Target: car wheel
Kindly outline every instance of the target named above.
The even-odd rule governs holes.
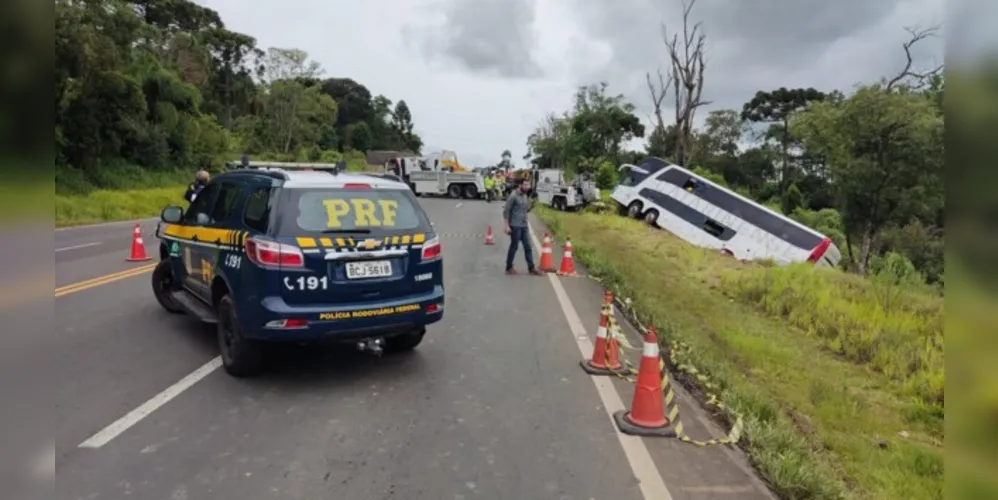
[[[422,341],[425,335],[425,330],[418,330],[413,332],[409,332],[391,337],[385,339],[385,350],[388,352],[402,352],[414,350]]]
[[[627,209],[627,215],[632,218],[639,218],[641,211],[642,207],[640,202],[632,202]]]
[[[659,213],[653,209],[648,211],[644,214],[643,221],[652,226],[657,226],[657,220]]]
[[[185,312],[174,299],[171,294],[176,288],[174,284],[174,279],[170,260],[163,260],[158,263],[152,274],[152,285],[155,297],[161,306],[167,311],[171,313],[177,314]]]
[[[464,197],[467,199],[478,199],[478,191],[476,186],[472,185],[466,185],[464,188]]]
[[[249,377],[260,374],[263,368],[263,347],[260,342],[244,338],[238,319],[233,301],[229,295],[225,295],[220,299],[217,309],[218,316],[217,335],[223,367],[231,375],[235,377]]]
[[[461,185],[451,184],[448,188],[448,195],[452,198],[460,198],[462,192]]]

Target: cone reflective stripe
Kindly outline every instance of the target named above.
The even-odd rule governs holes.
[[[574,262],[572,252],[572,245],[570,239],[566,239],[561,265],[558,274],[565,275],[574,275],[575,273]]]
[[[146,253],[144,242],[143,238],[142,238],[140,225],[137,222],[134,226],[131,245],[130,254],[126,261],[144,261],[152,259]]]
[[[494,243],[494,238],[492,229],[491,225],[489,225],[486,232],[484,245],[493,245]]]
[[[644,436],[675,437],[676,433],[665,413],[665,405],[662,390],[662,373],[660,367],[661,362],[657,338],[654,327],[649,327],[645,335],[643,350],[630,411],[619,411],[614,414],[614,419],[621,431],[627,434]]]
[[[538,269],[544,272],[554,272],[555,268],[553,262],[553,256],[550,235],[546,232],[542,242],[541,257]]]
[[[584,371],[593,375],[609,375],[624,369],[619,360],[619,349],[614,330],[616,326],[613,319],[613,311],[612,307],[613,297],[612,292],[606,291],[604,297],[604,303],[601,310],[600,318],[592,357],[588,360],[584,360],[581,364]]]
[[[668,424],[664,411],[664,400],[661,390],[661,379],[659,349],[653,327],[649,329],[645,336],[643,350],[631,410],[628,418],[632,423],[645,427],[660,427]]]

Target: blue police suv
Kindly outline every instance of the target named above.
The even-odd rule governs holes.
[[[184,313],[216,326],[223,367],[234,377],[247,377],[263,371],[267,345],[272,342],[301,342],[327,340],[355,343],[359,348],[377,353],[412,350],[422,341],[427,325],[442,320],[444,301],[441,245],[427,216],[408,187],[399,181],[361,174],[343,173],[335,166],[278,163],[258,164],[221,173],[210,181],[186,210],[174,205],[163,209],[157,232],[160,260],[151,279],[156,300],[170,313]]]

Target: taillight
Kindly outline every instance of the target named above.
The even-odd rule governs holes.
[[[434,238],[424,243],[422,250],[422,256],[421,260],[424,262],[435,260],[440,258],[442,253],[442,248],[438,237],[434,237]]]
[[[814,248],[808,258],[808,262],[813,263],[817,263],[826,252],[832,243],[831,239],[826,237]]]
[[[265,324],[265,328],[274,329],[298,329],[307,327],[309,322],[307,319],[299,318],[293,319],[285,319],[270,321]]]
[[[304,256],[301,250],[297,247],[290,245],[266,240],[256,239],[251,237],[246,239],[245,244],[245,248],[248,259],[259,266],[279,268],[299,268],[304,267]]]

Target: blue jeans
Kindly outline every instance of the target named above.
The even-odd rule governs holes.
[[[513,263],[516,253],[521,242],[524,248],[524,252],[528,268],[528,272],[534,270],[535,266],[533,258],[533,251],[528,227],[511,227],[510,244],[507,255],[506,267],[507,271],[513,268]]]

